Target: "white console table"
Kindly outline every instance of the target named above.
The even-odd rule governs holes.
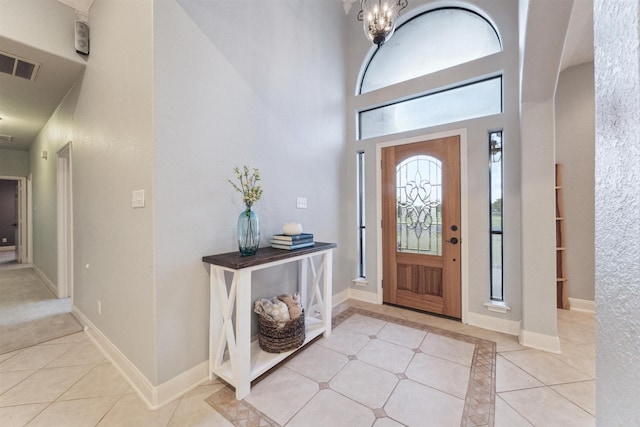
[[[304,345],[322,333],[326,338],[331,334],[332,262],[332,251],[336,244],[316,242],[315,246],[291,251],[272,248],[261,248],[256,255],[243,257],[237,252],[202,257],[203,262],[210,264],[210,321],[209,344],[209,375],[211,380],[214,374],[235,387],[237,400],[241,400],[249,394],[252,381],[298,350],[293,350],[283,353],[269,353],[261,350],[257,341],[251,342],[251,321],[253,314],[252,285],[252,272],[282,264],[297,262],[299,267],[298,288],[305,312],[306,335]],[[227,283],[225,272],[231,272],[231,282]],[[235,309],[235,329],[231,318]],[[313,316],[314,312],[319,312],[319,317]],[[229,357],[224,357],[227,349]]]

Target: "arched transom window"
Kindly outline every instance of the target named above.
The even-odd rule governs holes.
[[[373,55],[363,76],[360,87],[360,93],[365,93],[461,64],[502,51],[501,42],[495,29],[485,18],[469,10],[457,8],[443,8],[429,11],[415,17],[398,27],[391,39],[380,47]]]
[[[502,48],[498,33],[488,20],[476,13],[463,8],[442,8],[424,12],[401,25],[390,40],[379,47],[366,65],[360,84],[361,94],[446,69],[453,69],[477,59],[502,52]],[[485,72],[476,79],[450,83],[442,87],[426,87],[415,95],[398,93],[398,100],[390,99],[388,103],[360,109],[358,139],[372,138],[502,113],[502,72],[496,69],[492,76]]]

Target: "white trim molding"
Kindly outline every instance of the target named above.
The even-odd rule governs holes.
[[[521,345],[557,354],[561,354],[560,345],[560,340],[558,336],[551,336],[521,329],[519,336],[519,342]]]
[[[352,282],[355,286],[364,287],[365,287],[368,285],[368,281],[367,279],[363,277],[358,277],[360,278],[353,279]]]
[[[344,302],[350,298],[350,288],[346,288],[346,289],[332,296],[332,307],[334,307]]]
[[[497,301],[490,301],[483,304],[489,311],[504,314],[505,314],[512,309],[503,302]]]
[[[122,375],[150,409],[155,410],[170,402],[208,380],[208,361],[203,362],[171,379],[155,387],[124,354],[75,306],[72,309],[72,313],[84,327],[91,340]]]
[[[370,292],[358,289],[349,288],[349,292],[350,298],[374,304],[379,304],[377,294],[374,292]]]
[[[334,307],[341,303],[345,302],[349,299],[353,299],[374,304],[383,304],[378,301],[378,296],[376,292],[371,292],[363,290],[348,287],[344,290],[338,293],[333,295],[332,300]]]
[[[468,312],[467,317],[467,324],[485,329],[516,336],[520,335],[521,329],[521,321],[515,321],[492,316],[485,315],[473,312]]]
[[[460,212],[461,218],[460,226],[461,242],[469,242],[468,225],[469,221],[468,192],[468,163],[467,128],[459,128],[441,132],[394,140],[376,144],[376,155],[375,164],[380,165],[382,154],[382,149],[388,147],[409,144],[454,136],[459,136],[460,140]],[[376,167],[376,231],[377,235],[376,256],[377,267],[376,265],[377,282],[376,287],[377,299],[374,303],[381,304],[383,299],[382,282],[383,273],[382,250],[382,172],[380,167]],[[461,322],[468,323],[469,305],[469,245],[463,243],[461,251]]]
[[[595,301],[572,298],[569,299],[570,310],[580,311],[595,312]]]

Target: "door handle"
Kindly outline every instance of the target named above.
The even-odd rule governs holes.
[[[444,240],[447,242],[455,245],[456,244],[459,242],[458,238],[454,237],[453,237],[449,240]]]

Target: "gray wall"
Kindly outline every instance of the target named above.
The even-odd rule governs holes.
[[[594,4],[595,50],[596,148],[595,218],[596,276],[596,342],[598,350],[596,356],[596,421],[599,426],[625,426],[637,424],[640,414],[637,395],[640,387],[640,291],[640,131],[640,4],[636,1],[621,1],[596,0]]]
[[[572,9],[572,2],[549,2],[545,0],[532,0],[520,3],[522,8],[527,7],[526,21],[523,10],[521,35],[522,55],[522,78],[520,115],[522,146],[521,158],[522,200],[522,223],[521,234],[523,273],[522,277],[523,301],[522,326],[520,342],[525,345],[556,351],[560,350],[557,329],[556,296],[555,182],[554,175],[555,151],[555,96],[562,55],[563,45]]]
[[[155,193],[156,201],[155,234],[156,310],[158,354],[158,381],[162,382],[207,359],[209,297],[208,268],[200,259],[205,255],[238,250],[235,234],[237,217],[243,207],[240,195],[226,181],[234,178],[233,167],[245,165],[260,168],[264,195],[253,208],[260,217],[261,246],[268,246],[271,234],[281,232],[284,222],[298,221],[320,241],[338,242],[334,256],[333,292],[344,290],[351,279],[344,236],[346,198],[352,197],[351,186],[345,186],[344,134],[343,33],[344,11],[340,1],[214,2],[162,0],[154,2],[155,71]],[[297,270],[284,268],[256,274],[253,298],[272,296],[292,289]],[[296,196],[308,197],[308,209],[296,209]]]
[[[595,293],[594,210],[594,190],[595,110],[593,61],[566,69],[561,73],[556,94],[555,110],[556,114],[556,162],[561,163],[563,170],[562,187],[563,185],[567,270],[569,297],[590,301],[594,301]]]
[[[91,8],[91,52],[84,77],[69,96],[67,104],[73,115],[74,270],[75,289],[74,303],[126,356],[152,384],[157,384],[156,369],[155,317],[154,252],[153,230],[154,222],[154,202],[153,63],[153,4],[150,0],[129,2],[96,0]],[[146,208],[132,209],[132,192],[136,190],[146,190]],[[102,302],[102,314],[97,311],[97,301]]]
[[[72,138],[72,118],[64,101],[34,140],[29,152],[32,178],[33,236],[33,263],[52,283],[57,284],[57,213],[56,194],[57,165],[56,152]],[[40,157],[41,150],[49,152],[47,160]]]
[[[28,151],[5,149],[0,149],[0,176],[5,176],[26,177],[29,173],[29,155]]]

